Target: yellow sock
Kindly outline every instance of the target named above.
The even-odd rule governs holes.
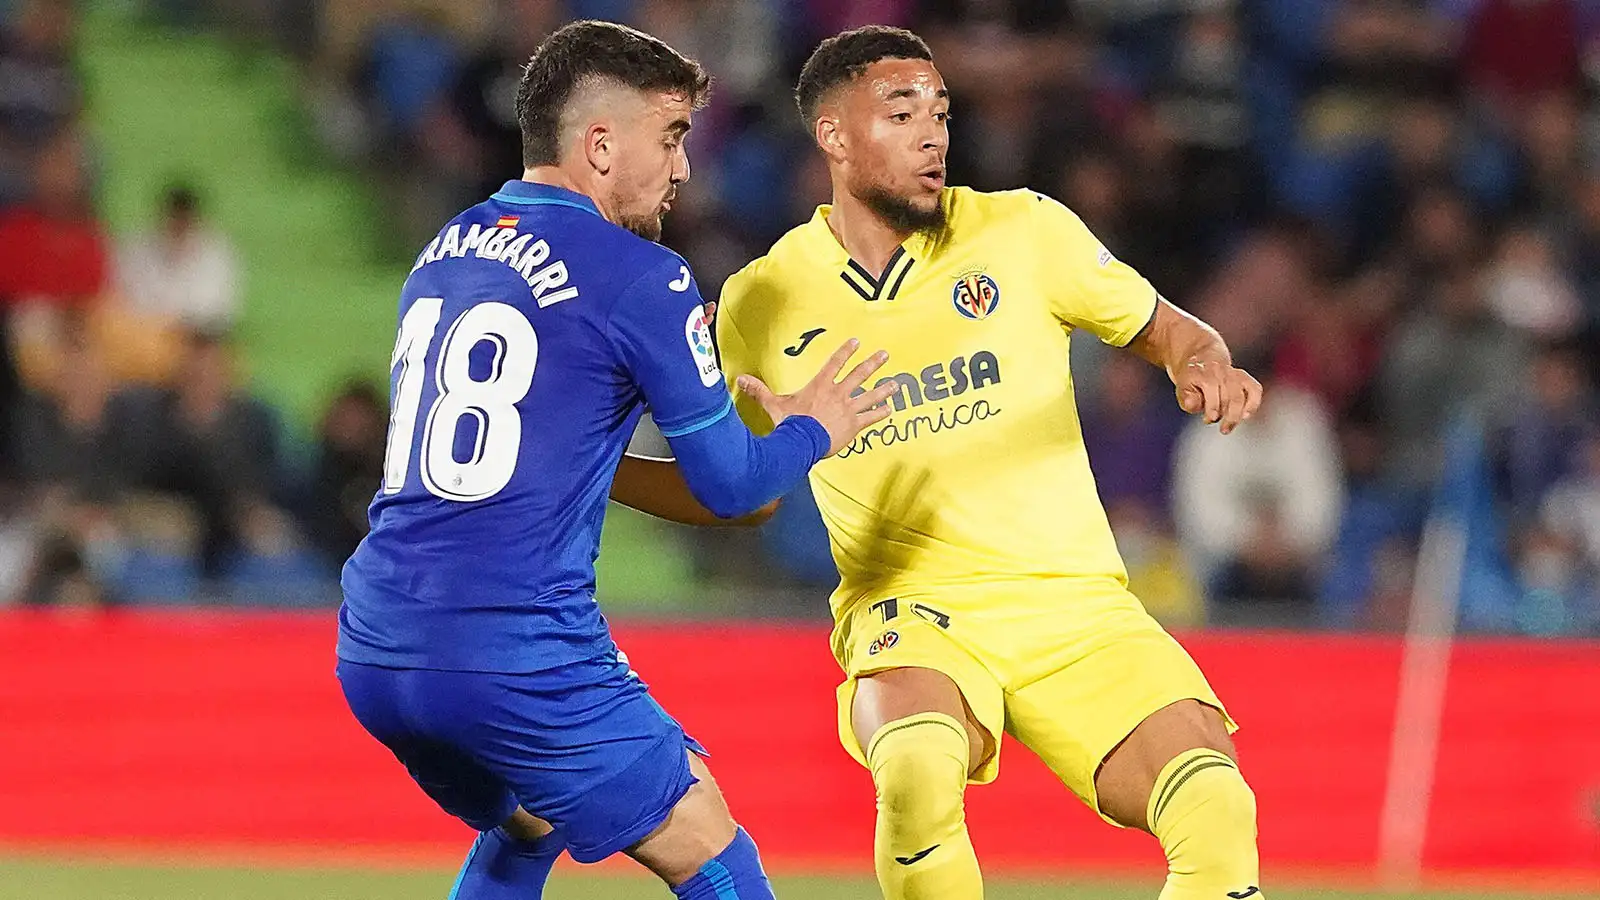
[[[1260,900],[1255,797],[1234,763],[1223,753],[1208,749],[1196,749],[1184,752],[1169,762],[1158,776],[1147,810],[1147,822],[1165,851],[1170,871],[1159,900]]]
[[[891,722],[880,729],[866,752],[877,790],[877,815],[875,845],[876,872],[886,900],[981,900],[982,879],[964,820],[964,797],[968,768],[968,736],[962,724],[942,713],[922,713]]]

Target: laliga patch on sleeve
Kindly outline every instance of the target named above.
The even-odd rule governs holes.
[[[1098,256],[1098,264],[1103,267],[1109,264],[1114,258],[1112,254],[1103,245],[1099,247]]]
[[[685,336],[693,359],[697,367],[702,384],[707,387],[716,386],[722,382],[723,377],[717,364],[711,333],[702,308],[697,306],[690,313],[685,322]]]

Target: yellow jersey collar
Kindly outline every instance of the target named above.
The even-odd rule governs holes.
[[[833,233],[826,221],[831,205],[824,204],[818,206],[812,218],[805,227],[814,246],[811,250],[829,266],[837,270],[842,281],[866,301],[894,300],[915,263],[930,256],[937,236],[926,232],[917,232],[908,237],[892,255],[880,277],[876,278],[866,269],[850,257]]]

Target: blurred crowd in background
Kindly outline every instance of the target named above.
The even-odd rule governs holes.
[[[148,10],[164,27],[218,31],[245,51],[295,59],[304,115],[327,157],[383,191],[395,258],[408,260],[445,220],[521,172],[513,103],[520,67],[544,35],[575,16],[633,23],[703,61],[717,84],[689,139],[694,178],[680,193],[663,240],[694,263],[706,293],[827,198],[827,179],[790,98],[798,66],[821,37],[868,21],[904,25],[926,36],[954,96],[950,180],[985,190],[1027,185],[1060,198],[1169,298],[1214,324],[1269,393],[1260,417],[1226,439],[1179,414],[1163,376],[1129,355],[1074,341],[1075,381],[1089,455],[1135,590],[1166,623],[1396,629],[1406,620],[1421,533],[1431,513],[1450,508],[1469,532],[1461,621],[1468,630],[1545,634],[1600,631],[1600,0],[303,0],[158,0]],[[230,327],[239,314],[241,258],[208,222],[204,186],[176,182],[153,202],[145,233],[110,236],[95,217],[96,166],[74,63],[74,5],[57,0],[8,0],[0,56],[0,289],[10,353],[0,372],[6,474],[0,506],[0,597],[35,603],[116,603],[116,579],[101,576],[138,546],[186,547],[211,598],[292,597],[288,583],[322,587],[361,535],[364,506],[381,474],[385,397],[361,383],[332,398],[306,453],[278,453],[286,427],[235,373]],[[821,522],[803,489],[759,532],[696,538],[696,564],[711,579],[756,591],[775,584],[810,591],[814,613],[833,576]]]

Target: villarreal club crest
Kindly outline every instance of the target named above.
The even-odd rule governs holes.
[[[955,308],[961,315],[969,319],[982,320],[994,313],[1000,303],[1000,290],[994,279],[984,272],[975,271],[960,276],[955,283],[952,293],[952,301]]]

